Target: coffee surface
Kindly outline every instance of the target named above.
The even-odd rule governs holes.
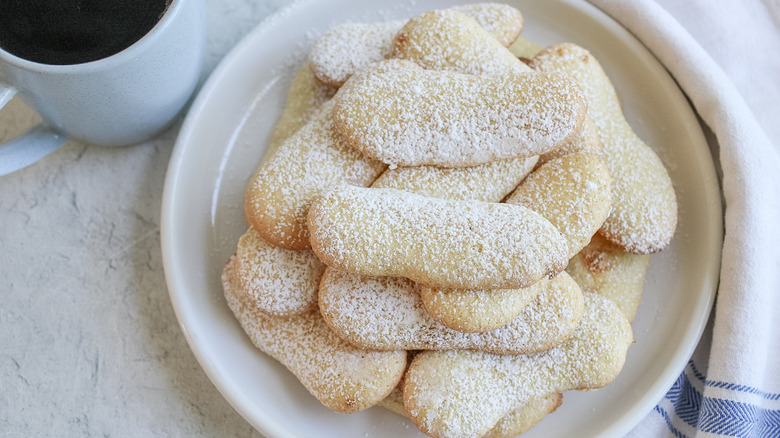
[[[40,63],[61,65],[83,63],[98,60],[120,52],[140,39],[153,28],[160,19],[172,0],[0,0],[0,48],[21,58]]]

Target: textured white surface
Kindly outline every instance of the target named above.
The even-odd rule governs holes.
[[[63,437],[100,436],[145,437],[168,436],[207,437],[258,437],[258,433],[235,412],[210,382],[187,345],[173,311],[166,288],[160,250],[160,205],[166,168],[178,128],[179,122],[154,141],[126,148],[103,148],[72,142],[30,167],[0,178],[0,400],[0,437],[59,436]],[[275,11],[285,1],[207,0],[207,52],[204,76],[210,73],[227,51],[267,15]],[[40,119],[16,98],[0,114],[0,140],[11,138]]]
[[[166,167],[179,124],[175,125],[154,141],[128,148],[108,149],[72,142],[29,168],[0,178],[0,395],[0,435],[7,437],[49,436],[196,437],[259,437],[222,397],[196,362],[178,325],[166,289],[160,251],[160,204]],[[720,33],[704,31],[726,27],[728,15],[708,6],[708,1],[681,2],[659,0],[711,53],[733,79],[776,144],[780,144],[776,121],[780,112],[772,103],[779,99],[777,57],[752,55],[778,49],[777,41],[766,41],[761,30],[777,33],[780,16],[776,1],[724,2],[741,13],[754,13],[762,26],[732,33],[738,40],[719,40]],[[207,5],[207,52],[205,74],[210,72],[229,49],[266,16],[288,2],[281,0],[208,0]],[[34,124],[37,116],[16,101],[0,112],[0,139],[6,139]],[[748,50],[756,41],[766,45],[759,51]],[[746,82],[746,67],[750,66],[752,79]]]

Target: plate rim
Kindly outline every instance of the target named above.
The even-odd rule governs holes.
[[[277,421],[262,412],[248,412],[245,408],[250,402],[240,393],[232,392],[228,394],[227,389],[231,385],[218,370],[213,360],[203,353],[197,339],[190,330],[188,317],[183,310],[185,305],[177,292],[183,287],[174,266],[173,241],[174,232],[172,222],[175,193],[184,156],[199,116],[217,92],[225,77],[240,60],[240,56],[263,35],[273,31],[285,17],[312,4],[324,3],[324,0],[295,0],[262,20],[228,51],[208,77],[194,99],[180,128],[167,168],[163,191],[161,214],[161,243],[163,267],[170,298],[179,324],[190,348],[204,371],[225,400],[248,422],[259,431],[268,436],[292,436],[289,431],[281,427]],[[715,301],[720,270],[721,246],[717,245],[715,249],[717,254],[711,257],[717,260],[715,272],[708,276],[707,294],[699,295],[697,302],[697,314],[701,315],[696,324],[687,326],[684,338],[695,340],[686,344],[687,348],[678,348],[674,358],[684,357],[676,373],[669,373],[662,385],[657,382],[653,386],[656,390],[643,396],[644,403],[637,403],[623,417],[623,421],[608,426],[604,432],[610,435],[622,435],[629,431],[641,421],[640,413],[646,415],[663,397],[684,369],[687,362],[697,347],[705,329]],[[579,10],[590,9],[588,14],[612,32],[624,33],[624,42],[641,51],[641,56],[649,55],[670,79],[675,80],[658,58],[627,29],[603,10],[588,2],[579,0],[557,0],[557,2]],[[717,197],[717,210],[722,214],[717,217],[715,227],[721,230],[720,236],[721,244],[723,235],[722,200]],[[708,144],[700,122],[695,121],[706,146]],[[717,188],[716,193],[721,194],[718,176],[713,174]],[[693,115],[697,114],[696,110],[688,101],[687,106]],[[675,86],[684,97],[685,91],[675,82]],[[716,161],[709,149],[713,167]],[[467,0],[459,3],[474,3]]]

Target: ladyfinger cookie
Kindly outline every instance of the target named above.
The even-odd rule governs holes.
[[[251,227],[238,240],[235,261],[237,277],[247,299],[252,302],[254,307],[271,315],[282,316],[305,312],[314,309],[317,304],[317,291],[325,266],[311,250],[287,250],[269,244]]]
[[[503,46],[508,47],[520,36],[524,22],[524,18],[520,10],[516,8],[506,4],[494,2],[484,2],[454,6],[450,8],[464,14],[475,21],[488,32]]]
[[[365,157],[345,143],[334,129],[331,116],[334,103],[332,99],[321,106],[317,114],[291,137],[281,144],[276,152],[269,160],[262,164],[250,181],[245,196],[245,215],[248,222],[268,243],[285,249],[302,250],[310,247],[306,218],[307,211],[314,197],[321,191],[339,183],[347,183],[365,186],[370,185],[385,168],[381,162]]]
[[[309,61],[317,78],[333,87],[341,87],[354,73],[371,64],[388,58],[392,49],[391,42],[406,20],[394,20],[386,22],[362,23],[346,23],[335,26],[316,40],[312,46],[309,56]]]
[[[603,158],[603,152],[596,127],[590,116],[586,116],[583,121],[582,128],[574,135],[561,144],[555,149],[539,156],[537,163],[537,167],[555,158],[574,153],[589,153]]]
[[[371,188],[388,188],[401,190],[425,196],[454,200],[473,200],[487,202],[499,202],[515,189],[522,180],[532,171],[538,160],[538,156],[531,156],[497,161],[469,167],[455,168],[445,168],[433,166],[401,167],[386,170],[371,184]]]
[[[604,153],[603,157],[612,177],[613,188],[612,211],[599,232],[610,241],[632,253],[647,254],[659,251],[668,245],[672,238],[677,224],[677,201],[671,179],[663,164],[654,151],[637,136],[624,117],[615,89],[597,60],[585,49],[569,42],[548,47],[542,51],[532,60],[531,65],[536,71],[565,73],[578,82],[587,97],[589,115],[595,124]]]
[[[441,9],[426,12],[409,20],[396,35],[393,44],[391,57],[413,61],[426,69],[449,70],[461,73],[477,75],[496,75],[519,74],[532,70],[474,20],[456,9]]]
[[[386,59],[391,53],[395,35],[405,24],[407,20],[395,20],[386,22],[364,23],[346,23],[335,26],[316,40],[312,46],[309,59],[314,72],[319,80],[334,87],[340,87],[355,72],[373,63]],[[510,46],[518,37],[523,27],[523,17],[520,11],[511,6],[498,3],[480,3],[455,6],[450,8],[464,14],[474,20],[497,41],[504,46]]]
[[[599,388],[613,381],[622,368],[628,349],[632,342],[632,331],[629,323],[612,301],[594,294],[585,294],[585,312],[580,326],[571,338],[555,348],[533,355],[501,355],[465,350],[423,351],[415,357],[404,378],[404,405],[412,420],[424,433],[437,438],[466,438],[483,436],[503,417],[532,398],[558,392]]]
[[[486,434],[481,438],[514,438],[523,433],[528,431],[540,422],[547,415],[555,411],[562,404],[563,398],[563,394],[559,393],[554,393],[541,397],[532,397],[524,404],[500,419],[498,423]]]
[[[530,174],[504,202],[511,204],[522,205],[535,211],[550,221],[565,236],[569,249],[568,257],[571,258],[587,245],[591,238],[600,228],[609,214],[611,205],[611,177],[606,165],[598,156],[586,153],[575,153],[556,158],[543,164]]]
[[[528,61],[544,48],[537,43],[520,36],[508,47],[508,48],[513,54],[524,62]]]
[[[529,430],[539,423],[544,417],[553,412],[562,404],[563,396],[561,393],[555,393],[542,397],[530,399],[524,404],[505,416],[486,434],[480,438],[514,438],[523,433]],[[397,414],[407,418],[409,417],[403,405],[403,393],[402,386],[394,389],[388,397],[380,402],[379,405]]]
[[[246,299],[238,283],[234,256],[225,265],[222,277],[224,295],[231,310],[254,345],[262,351],[280,362],[293,373],[312,395],[328,408],[340,413],[353,413],[375,405],[387,396],[399,382],[406,367],[406,351],[367,351],[354,347],[333,334],[316,309],[301,314],[284,317],[273,317],[254,307],[252,302]]]
[[[583,310],[583,294],[578,285],[564,271],[554,279],[541,281],[551,283],[549,287],[544,288],[520,314],[503,327],[483,333],[465,333],[445,327],[433,320],[423,306],[416,284],[402,277],[366,277],[328,267],[322,278],[319,294],[320,311],[327,324],[343,339],[359,347],[374,350],[392,350],[469,349],[492,352],[498,354],[527,354],[550,349],[570,337],[579,324]]]
[[[550,286],[550,280],[543,279],[528,287],[516,289],[456,289],[434,288],[423,286],[419,287],[421,301],[430,316],[435,320],[448,328],[462,332],[485,332],[497,329],[506,325],[518,316],[538,295],[541,291]]]
[[[309,210],[308,222],[313,250],[325,264],[351,272],[371,276],[402,276],[427,286],[466,289],[516,288],[529,286],[544,277],[552,277],[563,269],[567,262],[568,247],[561,233],[548,221],[530,209],[517,205],[471,201],[454,201],[421,196],[393,189],[365,188],[341,185],[320,195]]]
[[[532,73],[501,76],[477,76],[445,71],[423,70],[411,61],[393,60],[380,63],[382,67],[350,79],[334,98],[333,118],[335,126],[347,142],[362,153],[394,167],[428,165],[447,167],[471,166],[495,160],[542,154],[554,149],[580,129],[587,109],[583,96],[575,82],[561,75]]]
[[[648,268],[651,255],[640,255],[627,252],[603,238],[600,234],[595,234],[587,246],[580,251],[575,257],[571,258],[566,270],[574,279],[584,292],[596,293],[610,299],[615,302],[629,321],[633,322],[640,304],[643,290],[643,284]]]
[[[288,91],[284,109],[272,132],[263,161],[267,161],[276,151],[281,143],[295,133],[313,117],[321,105],[333,96],[336,90],[318,80],[314,75],[310,64],[306,62],[298,71],[293,78]]]

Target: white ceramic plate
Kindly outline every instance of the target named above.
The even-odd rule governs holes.
[[[265,143],[284,104],[287,86],[314,38],[335,24],[345,21],[376,21],[407,17],[426,10],[448,6],[456,2],[443,0],[418,0],[388,6],[386,1],[308,0],[297,2],[259,25],[227,56],[202,89],[183,126],[169,165],[163,201],[162,240],[165,269],[171,298],[183,330],[199,362],[221,393],[252,425],[269,437],[401,437],[422,436],[409,421],[376,407],[350,416],[333,413],[320,405],[280,364],[254,349],[224,303],[219,277],[224,263],[233,252],[238,238],[246,229],[242,209],[244,187],[265,151]],[[525,436],[621,436],[651,411],[685,366],[703,330],[712,305],[719,269],[722,231],[719,189],[710,152],[697,119],[681,91],[655,58],[625,30],[590,4],[577,1],[515,1],[525,16],[525,37],[545,45],[569,40],[589,49],[604,66],[621,96],[627,118],[640,136],[657,151],[671,172],[680,206],[679,228],[671,247],[652,257],[643,300],[634,325],[636,344],[631,347],[625,367],[616,382],[598,391],[565,394],[563,406]]]

